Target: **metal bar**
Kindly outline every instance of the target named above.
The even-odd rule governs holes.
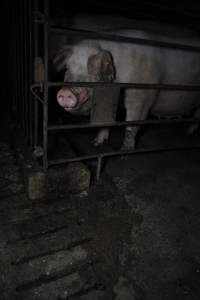
[[[13,112],[15,119],[17,115],[17,89],[16,78],[17,70],[16,65],[17,57],[16,40],[16,35],[15,33],[12,41],[13,43],[13,70],[12,75],[13,89],[13,93],[12,114]],[[12,9],[12,20],[13,30],[16,30],[16,20],[15,11],[15,7],[13,4]]]
[[[14,17],[14,24],[13,28],[15,33],[14,35],[14,39],[15,57],[14,66],[15,66],[14,70],[14,74],[15,78],[14,77],[15,87],[14,91],[15,93],[15,99],[16,107],[15,111],[16,123],[18,122],[18,115],[19,117],[18,110],[18,78],[18,71],[17,67],[18,59],[17,39],[17,24],[16,15],[17,13],[16,4],[14,4],[14,13],[13,11]]]
[[[78,87],[85,87],[83,86],[90,87],[103,86],[108,87],[117,86],[125,88],[145,89],[152,89],[175,90],[194,91],[200,91],[200,85],[189,85],[169,84],[160,84],[136,83],[132,83],[106,82],[50,82],[47,84],[51,87],[69,86]]]
[[[19,69],[20,73],[20,101],[22,104],[21,115],[21,119],[23,131],[24,136],[25,134],[25,108],[24,89],[24,50],[23,45],[24,47],[23,30],[23,3],[21,0],[18,5],[19,5],[19,20],[18,18],[19,26],[19,57],[20,65]]]
[[[29,58],[28,62],[29,66],[29,87],[31,86],[33,77],[32,70],[33,72],[33,55],[32,50],[33,52],[32,46],[33,48],[32,39],[32,0],[31,0],[29,1],[28,2],[28,31],[29,49]],[[29,99],[29,126],[30,144],[31,148],[33,147],[34,141],[33,121],[33,99],[29,89],[28,91]]]
[[[23,10],[24,28],[23,27],[24,35],[24,89],[25,107],[25,136],[26,134],[27,144],[29,141],[29,131],[28,112],[28,107],[29,103],[28,98],[28,67],[27,42],[27,1],[25,0],[23,0]]]
[[[96,181],[98,182],[99,181],[101,172],[102,164],[103,157],[101,156],[102,155],[98,156],[97,168],[96,175]]]
[[[16,5],[16,34],[18,38],[16,39],[17,53],[17,75],[16,73],[17,81],[17,90],[18,112],[17,110],[18,116],[18,124],[22,130],[23,127],[23,124],[21,118],[23,106],[21,104],[21,74],[20,67],[21,69],[20,58],[20,23],[18,19],[18,18],[20,14],[20,6]]]
[[[169,151],[174,151],[187,150],[191,150],[200,149],[200,143],[199,145],[191,146],[179,146],[158,148],[154,147],[144,148],[132,150],[122,151],[112,151],[107,153],[103,153],[94,155],[80,156],[80,157],[64,159],[53,160],[49,160],[49,166],[57,165],[71,162],[75,162],[93,159],[98,159],[101,155],[101,158],[108,157],[116,156],[127,155],[142,153],[160,152]]]
[[[49,90],[48,81],[48,56],[49,36],[49,23],[48,25],[49,19],[49,2],[48,0],[44,0],[45,8],[44,6],[45,14],[44,34],[44,97],[43,116],[43,166],[45,171],[47,170],[48,166],[48,97],[49,93],[48,88]]]
[[[15,72],[16,80],[16,99],[17,105],[16,116],[16,120],[18,127],[21,126],[20,121],[21,123],[20,116],[20,104],[19,106],[20,100],[20,82],[19,77],[20,75],[19,70],[20,66],[19,59],[19,40],[18,42],[19,36],[19,24],[17,20],[18,12],[19,14],[19,9],[17,5],[15,5],[15,34],[16,38],[15,38],[16,56],[16,74]]]
[[[39,123],[38,116],[38,106],[39,104],[37,100],[36,102],[37,97],[34,95],[33,99],[34,101],[33,105],[34,109],[34,150],[38,145],[38,127]],[[38,42],[39,36],[38,38],[39,32],[38,34],[39,29],[37,24],[35,23],[33,24],[34,32],[34,53],[32,65],[34,65],[35,59],[38,55]],[[33,1],[34,9],[36,12],[38,9],[38,0],[34,0],[36,1]],[[32,71],[35,72],[35,70]]]
[[[107,127],[118,127],[136,125],[147,125],[166,124],[172,124],[200,122],[200,119],[198,118],[182,118],[178,119],[173,119],[153,120],[142,120],[128,121],[112,122],[92,123],[81,124],[65,125],[52,125],[48,126],[48,130],[64,130],[69,129],[67,130],[76,129],[92,128]]]
[[[182,44],[165,42],[162,41],[142,39],[142,38],[127,37],[123,36],[104,33],[99,33],[95,31],[91,31],[76,29],[56,27],[55,26],[51,26],[50,31],[54,33],[63,34],[70,33],[74,35],[82,36],[86,36],[92,38],[96,38],[100,39],[109,40],[120,42],[124,42],[138,44],[146,46],[151,46],[155,47],[168,48],[187,51],[200,52],[200,47]]]

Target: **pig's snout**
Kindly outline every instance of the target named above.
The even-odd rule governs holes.
[[[66,110],[69,111],[74,108],[78,104],[78,100],[75,94],[73,94],[71,90],[67,88],[63,88],[57,92],[57,98],[58,104]]]

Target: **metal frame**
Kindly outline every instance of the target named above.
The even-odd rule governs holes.
[[[68,83],[64,82],[49,82],[48,73],[48,57],[49,35],[53,33],[61,34],[65,33],[93,38],[99,38],[121,42],[141,44],[148,47],[161,47],[180,50],[196,52],[200,52],[200,47],[196,47],[187,45],[134,38],[113,35],[91,31],[76,30],[65,28],[59,28],[51,25],[49,21],[49,0],[44,0],[43,5],[43,11],[39,13],[35,13],[39,10],[39,0],[34,0],[30,1],[22,0],[21,12],[28,12],[29,20],[23,13],[23,28],[17,24],[17,15],[15,15],[15,22],[19,35],[21,38],[20,43],[15,39],[15,74],[19,74],[18,80],[15,85],[16,94],[13,103],[16,107],[16,115],[19,115],[20,124],[31,147],[35,150],[42,148],[40,155],[42,155],[42,163],[44,171],[47,171],[48,167],[69,162],[80,161],[91,159],[98,159],[97,170],[97,180],[100,176],[101,168],[103,158],[112,156],[151,152],[187,149],[200,148],[200,145],[189,147],[172,147],[160,148],[138,149],[130,151],[114,151],[107,153],[101,153],[94,155],[89,155],[68,159],[52,160],[48,160],[48,132],[55,130],[72,130],[76,128],[85,128],[140,125],[193,122],[200,122],[198,118],[166,120],[154,120],[121,122],[71,125],[59,125],[53,126],[48,124],[48,108],[49,88],[63,86],[86,86],[90,87],[103,86],[107,87],[112,86],[126,87],[138,89],[154,89],[200,91],[200,85],[186,85],[135,83],[98,83],[72,82]],[[41,84],[33,84],[33,67],[34,59],[38,54],[39,32],[43,32],[44,74],[43,90],[44,100],[33,91],[35,87],[41,87]],[[38,136],[38,126],[39,122],[38,118],[39,104],[42,108],[43,130],[42,143],[39,145]],[[23,65],[20,69],[20,62],[18,59],[22,53],[26,60]],[[29,40],[29,46],[25,41],[23,49],[23,39]],[[38,20],[37,15],[42,16]],[[22,92],[25,86],[25,93]],[[29,50],[29,59],[27,58]],[[30,91],[27,90],[29,85]]]

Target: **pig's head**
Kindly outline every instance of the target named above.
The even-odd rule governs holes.
[[[114,66],[112,57],[110,53],[106,50],[101,48],[100,46],[81,43],[71,47],[68,46],[62,49],[57,55],[54,60],[54,64],[58,72],[65,68],[64,82],[110,82],[114,80],[115,74]],[[92,88],[82,87],[64,87],[59,90],[57,94],[57,98],[58,104],[66,110],[72,112],[78,110],[87,103],[91,99],[92,95]]]

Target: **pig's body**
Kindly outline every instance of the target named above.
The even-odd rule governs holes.
[[[56,61],[58,68],[67,67],[65,75],[65,81],[113,81],[125,83],[144,83],[167,84],[200,84],[200,53],[180,50],[170,49],[127,43],[119,43],[112,41],[99,40],[99,41],[86,40],[70,47],[70,55],[67,47],[65,56],[58,55]],[[126,121],[145,120],[150,113],[159,116],[182,115],[196,109],[196,115],[199,115],[200,99],[200,92],[188,91],[180,91],[125,89],[124,100],[126,111]],[[196,37],[190,36],[173,37],[147,33],[143,31],[133,30],[125,30],[114,33],[119,35],[144,38],[191,45],[196,46],[200,46],[200,42]],[[135,146],[135,138],[138,130],[138,126],[133,127],[127,127],[125,136],[124,145],[125,148],[131,148]],[[85,88],[81,91],[84,96],[77,97],[77,101],[79,108],[90,101],[89,96],[85,97]],[[61,106],[65,107],[68,100],[61,90],[59,94],[63,96],[62,101],[57,100]],[[77,105],[66,108],[69,111],[76,110]],[[100,53],[110,54],[110,58],[103,56],[100,59]],[[104,141],[101,133],[101,138],[98,144]],[[106,132],[105,139],[108,136]]]

